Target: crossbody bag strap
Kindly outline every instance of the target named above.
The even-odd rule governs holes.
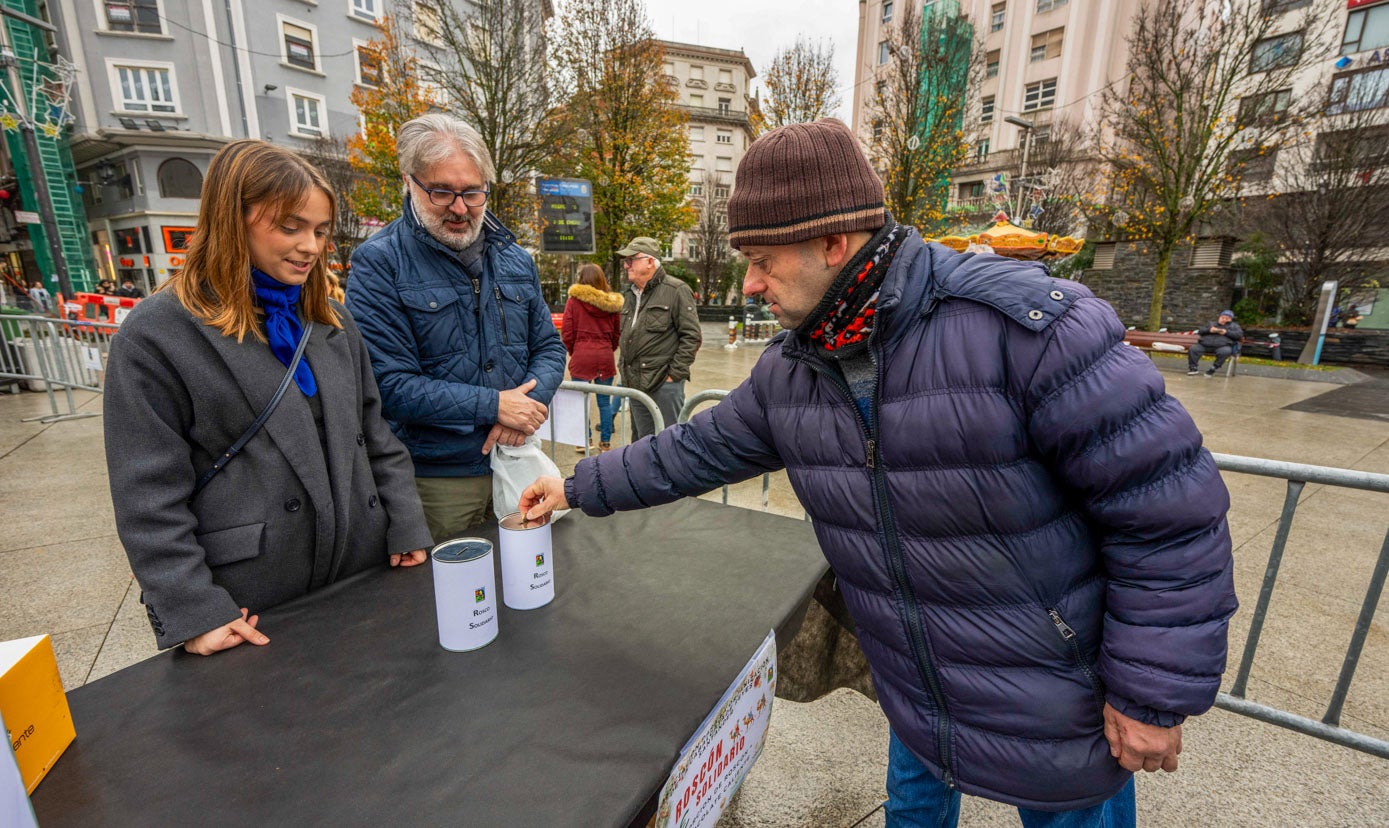
[[[230,446],[198,480],[189,499],[190,503],[208,484],[245,446],[259,431],[275,411],[293,380],[296,371],[301,361],[315,323],[308,321],[285,374],[274,395],[247,430]]]

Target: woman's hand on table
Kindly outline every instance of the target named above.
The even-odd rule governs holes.
[[[245,641],[260,646],[268,644],[270,639],[256,629],[259,615],[249,615],[249,609],[242,607],[241,618],[185,641],[183,646],[187,652],[205,656],[237,646]]]
[[[392,554],[389,558],[389,563],[391,567],[412,567],[423,563],[427,560],[428,554],[426,549],[418,549],[411,552],[402,554]]]
[[[565,497],[563,480],[557,477],[540,477],[523,491],[518,508],[527,520],[537,519],[557,510],[570,508]]]

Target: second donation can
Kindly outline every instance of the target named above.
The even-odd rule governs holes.
[[[528,520],[518,511],[501,518],[499,536],[504,602],[507,607],[520,610],[534,609],[550,603],[555,594],[550,515],[534,520]]]
[[[478,649],[492,642],[497,636],[499,628],[496,601],[492,543],[482,538],[458,538],[436,545],[431,554],[440,645],[447,650],[460,652]]]

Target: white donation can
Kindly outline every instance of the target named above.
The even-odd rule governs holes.
[[[534,520],[527,520],[518,511],[501,518],[499,536],[504,604],[511,609],[524,610],[534,609],[550,603],[555,594],[550,515]]]
[[[437,545],[431,554],[440,645],[446,650],[461,652],[478,649],[490,643],[497,637],[499,630],[492,543],[482,538],[459,538]]]

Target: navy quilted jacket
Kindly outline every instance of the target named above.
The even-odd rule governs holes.
[[[480,450],[496,418],[499,391],[511,389],[534,377],[538,384],[528,396],[548,405],[564,376],[566,353],[541,294],[534,262],[490,212],[485,215],[486,246],[484,272],[476,284],[467,276],[455,253],[432,238],[416,219],[407,201],[403,216],[380,230],[354,252],[346,302],[365,339],[383,401],[383,411],[394,433],[411,452],[417,477],[489,475],[491,462]]]
[[[872,349],[879,370],[874,405],[881,431],[868,431],[839,372],[796,334],[771,343],[749,377],[719,405],[649,440],[581,462],[567,487],[571,502],[594,516],[666,502],[784,466],[842,588],[892,729],[938,777],[966,792],[1032,808],[1060,810],[1088,807],[1113,795],[1130,777],[1109,754],[1101,717],[1104,700],[1136,719],[1168,727],[1211,707],[1225,666],[1227,621],[1235,609],[1227,490],[1188,413],[1170,396],[1147,356],[1123,343],[1124,329],[1110,307],[1079,284],[1049,278],[1043,268],[990,255],[963,256],[910,235],[892,262],[880,299],[881,322]]]

